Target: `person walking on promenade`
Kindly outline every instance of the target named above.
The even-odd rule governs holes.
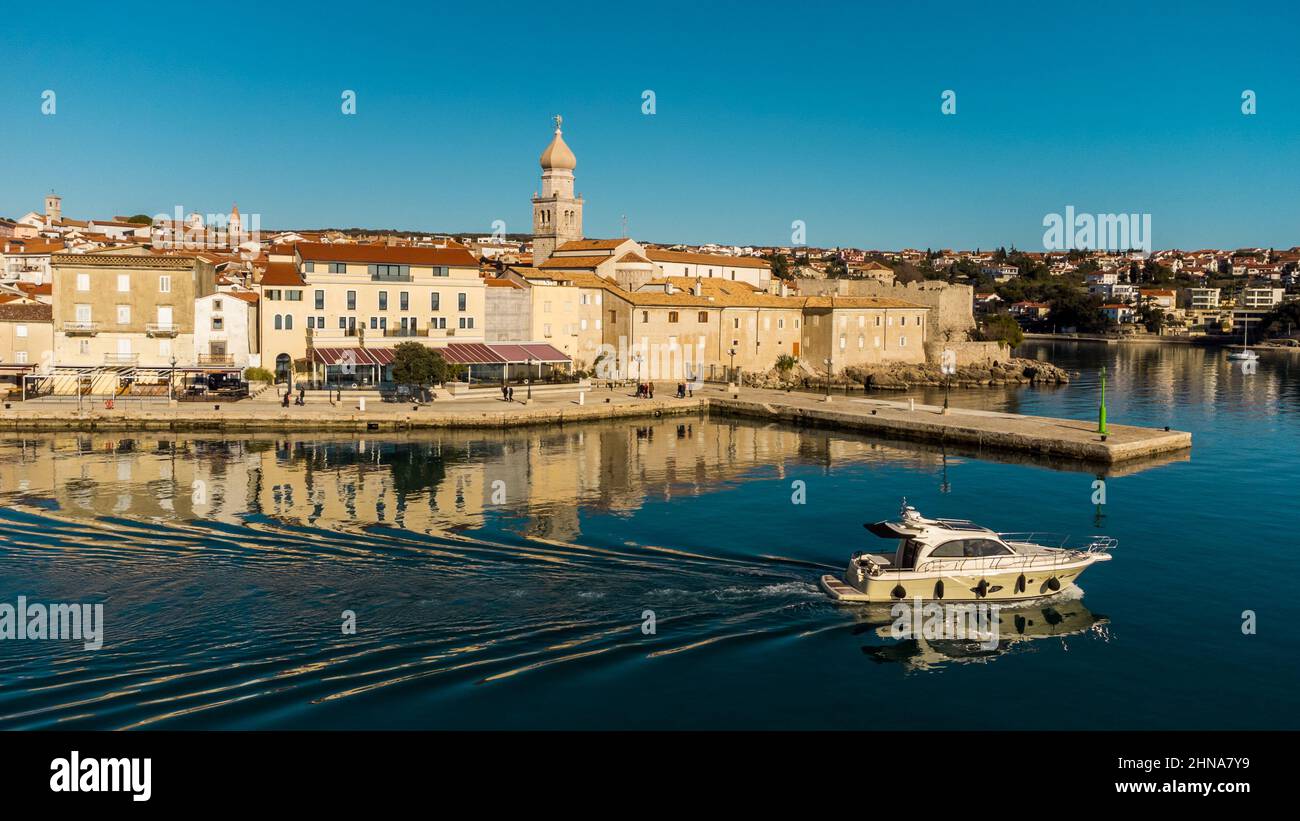
[[[507,402],[513,402],[513,395],[514,391],[513,386],[507,388]]]
[[[653,400],[654,397],[654,383],[650,382],[648,385],[648,397]]]

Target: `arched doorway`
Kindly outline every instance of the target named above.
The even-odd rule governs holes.
[[[275,364],[275,379],[277,383],[283,382],[289,383],[291,378],[292,358],[286,353],[281,353],[276,357]]]

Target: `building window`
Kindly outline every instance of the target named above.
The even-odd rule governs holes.
[[[320,310],[324,309],[325,294],[324,290],[314,290],[314,307],[316,310]]]
[[[282,315],[278,315],[274,315],[273,322],[273,326],[275,330],[283,330],[283,319]]]
[[[224,329],[224,321],[222,316],[213,316],[211,322],[212,322],[211,329],[219,331]]]
[[[708,323],[708,311],[700,311],[698,314],[698,323]]]
[[[437,291],[430,294],[430,308],[432,311],[436,311],[440,310],[440,295]]]
[[[312,316],[307,316],[307,329],[315,329],[316,327],[315,318]]]
[[[347,263],[333,262],[328,264],[328,273],[333,274],[347,274]]]
[[[544,337],[551,337],[552,333],[551,332],[551,324],[547,323],[543,325],[543,333]]]
[[[171,293],[171,275],[161,275],[159,278],[159,293]]]
[[[302,301],[303,290],[299,289],[291,289],[285,291],[285,297],[286,301]]]
[[[840,350],[845,350],[847,346],[847,342],[846,335],[841,334],[839,338],[839,346]]]
[[[77,304],[75,307],[75,321],[79,323],[87,323],[92,321],[91,305],[87,304]]]
[[[861,350],[865,348],[865,336],[860,334],[858,337],[858,349]]]
[[[404,312],[409,310],[409,292],[403,291],[399,293],[399,309]]]
[[[677,311],[668,311],[668,323],[677,323],[679,319],[679,315]]]
[[[16,362],[22,364],[28,362],[28,352],[24,350],[20,351],[16,351],[15,354]]]
[[[782,318],[778,318],[778,326],[777,324],[778,329],[784,329],[784,319]]]
[[[116,316],[118,324],[130,324],[130,305],[118,305],[116,308]]]
[[[642,318],[643,323],[648,323],[649,319],[648,311],[643,311],[643,320]]]
[[[905,326],[906,324],[906,315],[900,317],[900,326]]]
[[[349,290],[346,294],[346,309],[349,311],[355,311],[356,309],[357,292],[354,290]]]
[[[117,292],[130,292],[130,274],[117,274]]]
[[[219,311],[223,310],[223,301],[220,299],[215,299],[213,302],[213,308],[215,311]]]
[[[457,297],[458,307],[458,311],[465,311],[467,308],[467,294],[463,292],[459,292]]]
[[[281,291],[277,289],[271,289],[264,292],[265,298],[269,301],[279,301],[281,298]]]
[[[76,291],[90,291],[90,281],[89,274],[81,273],[76,275]]]
[[[899,336],[899,347],[905,347],[907,343],[907,339],[906,336]]]
[[[388,293],[385,291],[378,291],[378,310],[385,311],[388,309]]]
[[[459,322],[459,327],[462,329],[472,329],[474,326],[473,317],[460,317]]]
[[[579,326],[581,331],[586,331],[588,326],[587,319],[580,319]]]
[[[292,330],[293,326],[293,315],[285,315],[284,320],[284,330]]]
[[[87,355],[89,352],[89,341],[84,339],[80,341],[79,348],[79,353],[82,355]]]
[[[602,329],[602,320],[600,319],[596,319],[595,322],[595,329],[599,330]]]

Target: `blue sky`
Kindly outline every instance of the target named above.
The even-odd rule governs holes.
[[[1228,3],[804,3],[519,4],[333,3],[216,4],[199,13],[131,13],[113,4],[16,5],[0,28],[0,147],[9,161],[0,194],[0,214],[19,217],[55,188],[69,216],[224,210],[234,201],[268,228],[346,226],[487,233],[498,218],[512,231],[529,231],[529,198],[538,186],[537,156],[550,138],[552,114],[564,114],[566,140],[576,153],[588,237],[618,236],[626,213],[632,237],[657,242],[789,243],[791,221],[804,220],[809,244],[876,248],[1042,246],[1043,215],[1062,211],[1151,213],[1155,248],[1300,244],[1300,74],[1297,70],[1300,14],[1291,3],[1262,3],[1247,11]],[[940,114],[941,92],[957,92],[957,115]],[[344,89],[357,92],[357,115],[339,111]],[[44,89],[57,92],[57,114],[40,114]],[[1258,114],[1241,114],[1244,89],[1256,91]],[[642,91],[656,92],[656,114],[642,115]]]

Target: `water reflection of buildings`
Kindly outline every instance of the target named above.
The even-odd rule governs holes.
[[[719,423],[694,418],[635,424],[588,425],[542,432],[483,433],[456,431],[377,440],[307,435],[282,439],[233,438],[220,440],[155,434],[121,435],[38,435],[10,438],[0,445],[0,492],[7,501],[43,506],[73,517],[123,517],[236,522],[250,513],[322,527],[378,524],[417,531],[477,528],[493,517],[522,519],[529,535],[568,540],[580,533],[580,511],[633,512],[648,500],[702,495],[753,476],[782,478],[791,464],[832,466],[849,462],[881,463],[934,471],[942,463],[942,452],[773,426]]]

